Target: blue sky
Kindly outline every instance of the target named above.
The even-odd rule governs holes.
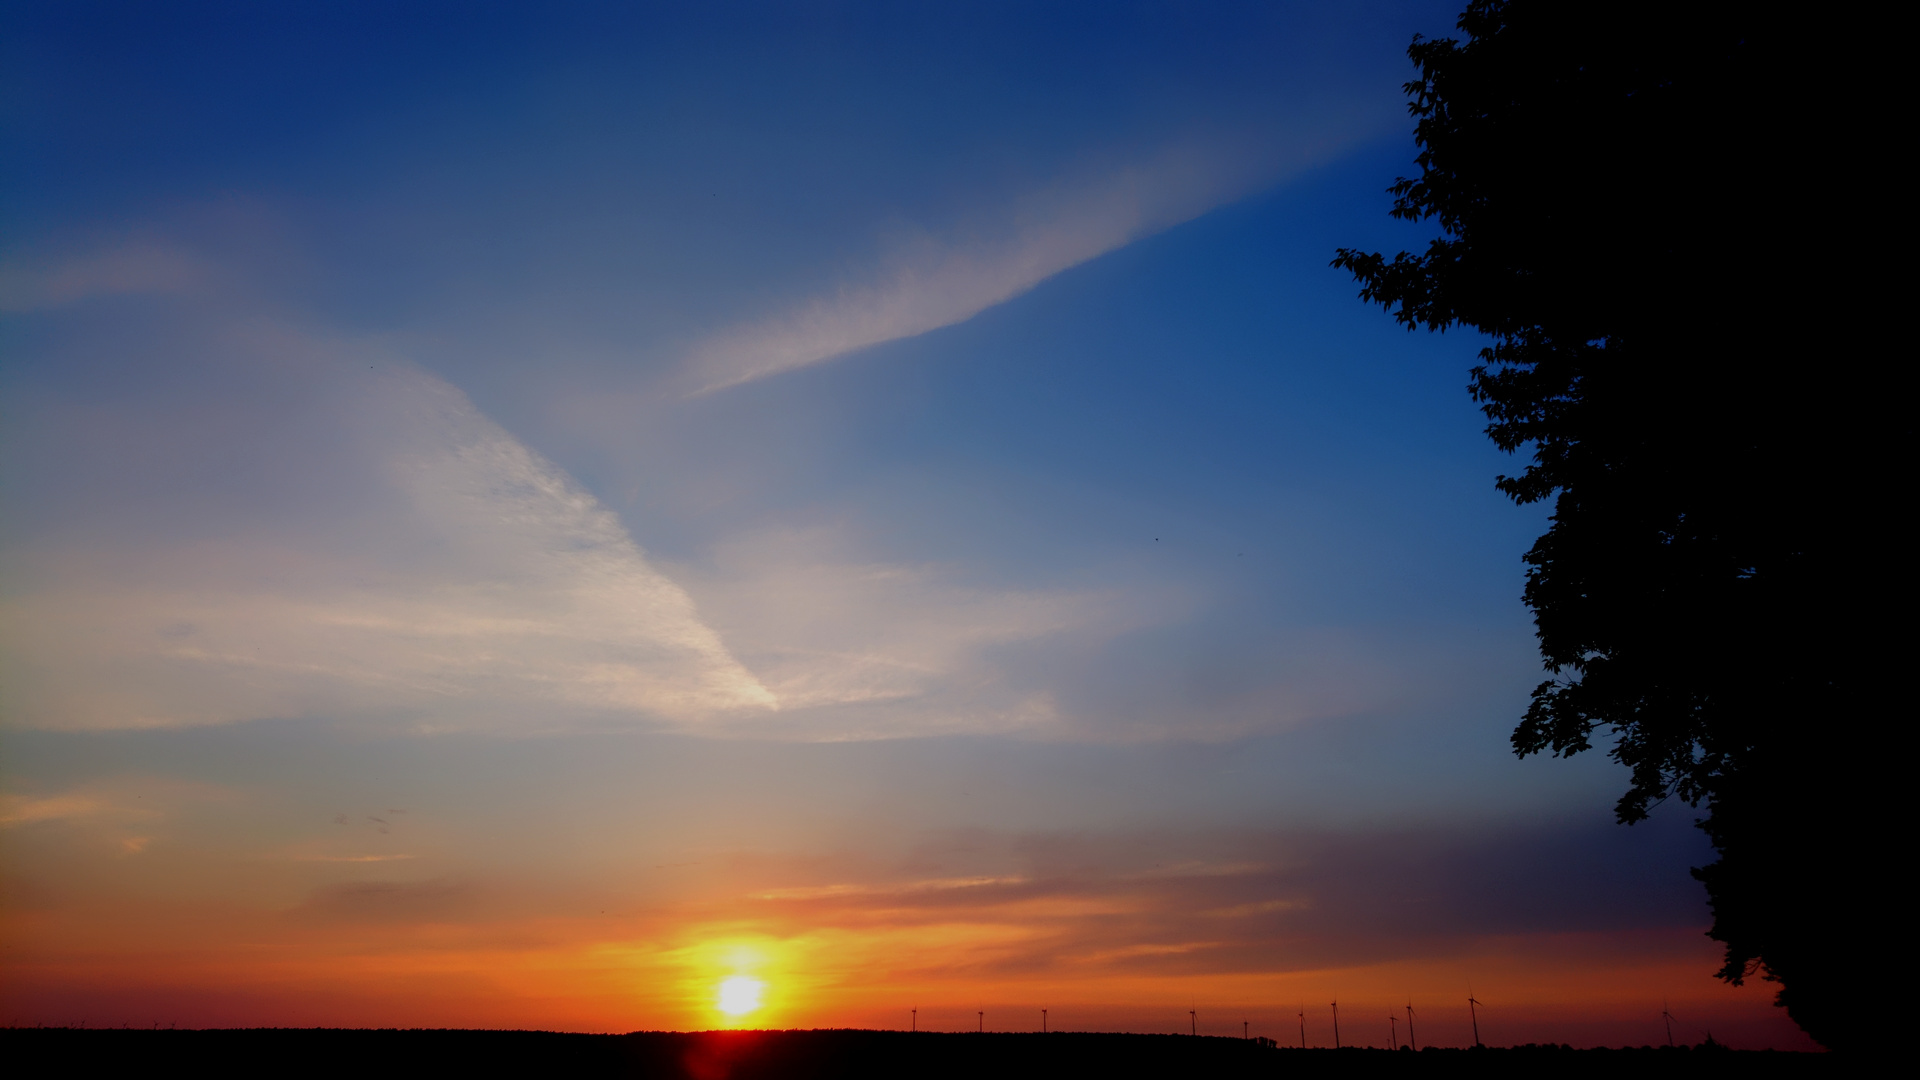
[[[1189,956],[1165,992],[1237,994],[1398,962],[1429,972],[1587,970],[1601,960],[1513,962],[1525,934],[1651,933],[1628,952],[1763,1042],[1793,1039],[1753,997],[1712,997],[1702,905],[1685,872],[1707,854],[1681,812],[1629,833],[1605,824],[1619,776],[1603,759],[1515,762],[1504,740],[1538,677],[1518,559],[1545,520],[1491,488],[1515,463],[1487,444],[1464,386],[1477,340],[1403,332],[1327,265],[1336,247],[1416,247],[1427,234],[1388,218],[1386,186],[1412,167],[1405,44],[1451,28],[1448,5],[5,5],[0,367],[6,860],[23,926],[50,919],[15,1006],[192,1000],[212,1020],[697,1025],[696,999],[437,990],[444,1010],[413,1017],[329,967],[257,1011],[217,1002],[256,975],[169,976],[154,939],[231,944],[172,905],[196,895],[272,941],[315,932],[342,964],[370,946],[365,918],[502,935],[608,895],[641,923],[559,935],[555,950],[694,937],[740,896],[864,896],[919,879],[1028,889],[1080,866],[1121,896],[1141,850],[1192,850],[1192,889],[1234,888],[1247,926],[1200,949],[1156,917],[1099,933],[1069,919],[995,972],[930,959],[910,976],[844,964],[780,1007],[793,1022],[870,1022],[877,985],[1018,996],[1023,970],[1118,1026],[1147,1024],[1155,977],[1065,965],[1060,956]],[[1387,888],[1342,855],[1410,841],[1461,855],[1417,941],[1283,925],[1321,898]],[[818,912],[725,923],[785,957],[853,916]],[[74,959],[109,911],[142,925],[104,975]],[[1578,980],[1544,981],[1539,1024],[1571,1024]],[[694,885],[649,879],[643,868],[726,864]],[[1509,926],[1477,916],[1492,895],[1523,895]],[[1640,892],[1565,886],[1590,880],[1648,881]]]

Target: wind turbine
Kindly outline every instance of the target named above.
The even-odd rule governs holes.
[[[1197,1036],[1197,1009],[1190,1009],[1190,1035]]]
[[[1302,1004],[1299,1014],[1301,1048],[1306,1050],[1306,1035],[1304,1027],[1304,1005]]]
[[[1416,1051],[1419,1049],[1414,1029],[1414,1010],[1409,1001],[1406,1007],[1407,1018],[1409,1023],[1409,1044],[1410,1048]]]
[[[1667,1002],[1663,999],[1663,1008],[1662,1017],[1665,1024],[1667,1039],[1667,1045],[1671,1047],[1675,1046],[1671,1028],[1673,1017],[1668,1008]]]
[[[1389,1049],[1397,1049],[1399,1045],[1397,1039],[1397,1018],[1389,1013],[1390,1027],[1390,1040]]]
[[[910,1028],[910,1032],[917,1032],[917,1007],[911,1008]]]
[[[1341,1048],[1338,1026],[1338,1019],[1337,1000],[1331,1003],[1333,1018],[1333,1032],[1335,1047],[1336,1051]]]
[[[1477,1049],[1483,1046],[1477,1028],[1477,1014],[1476,1007],[1481,1004],[1473,996],[1470,989],[1468,1000],[1473,1027],[1474,1045]]]
[[[1048,1010],[1044,1008],[1040,1011],[1042,1012],[1043,1028],[1043,1034],[1047,1032],[1048,1028],[1047,1019]]]

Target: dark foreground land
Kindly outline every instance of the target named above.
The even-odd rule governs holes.
[[[32,1028],[0,1030],[0,1058],[12,1075],[379,1076],[436,1077],[478,1076],[607,1077],[671,1080],[801,1080],[849,1077],[1129,1077],[1259,1078],[1460,1076],[1480,1078],[1677,1077],[1821,1077],[1846,1075],[1845,1063],[1827,1055],[1726,1050],[1718,1047],[1578,1050],[1530,1046],[1501,1049],[1400,1051],[1287,1049],[1230,1038],[1089,1033],[968,1034],[851,1030],[769,1031],[593,1035],[516,1031],[287,1029],[160,1031],[119,1029]]]

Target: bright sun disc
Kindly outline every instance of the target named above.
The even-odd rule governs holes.
[[[718,1007],[721,1011],[736,1016],[753,1011],[760,1006],[764,983],[760,980],[744,976],[735,976],[726,979],[720,983]]]

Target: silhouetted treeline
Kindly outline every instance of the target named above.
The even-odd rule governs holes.
[[[653,1080],[823,1080],[843,1078],[1200,1077],[1219,1078],[1351,1076],[1592,1077],[1781,1078],[1837,1076],[1827,1055],[1733,1051],[1715,1047],[1577,1051],[1553,1046],[1486,1050],[1280,1050],[1237,1038],[1080,1033],[1028,1034],[956,1034],[850,1030],[592,1035],[521,1031],[265,1029],[212,1031],[9,1029],[0,1031],[0,1058],[20,1075],[148,1075],[315,1077],[454,1077],[469,1076],[614,1077]]]
[[[1600,744],[1632,771],[1618,816],[1632,823],[1669,796],[1700,806],[1719,860],[1701,869],[1729,981],[1768,977],[1795,1021],[1823,1044],[1843,1049],[1902,1028],[1870,978],[1909,915],[1891,878],[1885,805],[1909,707],[1897,693],[1908,588],[1901,571],[1906,356],[1892,321],[1908,307],[1893,162],[1908,125],[1892,116],[1893,43],[1905,35],[1866,8],[1664,0],[1478,0],[1459,19],[1459,40],[1415,40],[1411,94],[1421,173],[1394,186],[1396,217],[1436,223],[1440,234],[1425,252],[1392,257],[1343,249],[1336,261],[1409,327],[1471,326],[1493,338],[1469,384],[1499,447],[1531,452],[1525,470],[1497,482],[1517,502],[1552,500],[1552,525],[1526,556],[1526,591],[1548,670],[1512,740],[1517,753],[1573,754]]]

